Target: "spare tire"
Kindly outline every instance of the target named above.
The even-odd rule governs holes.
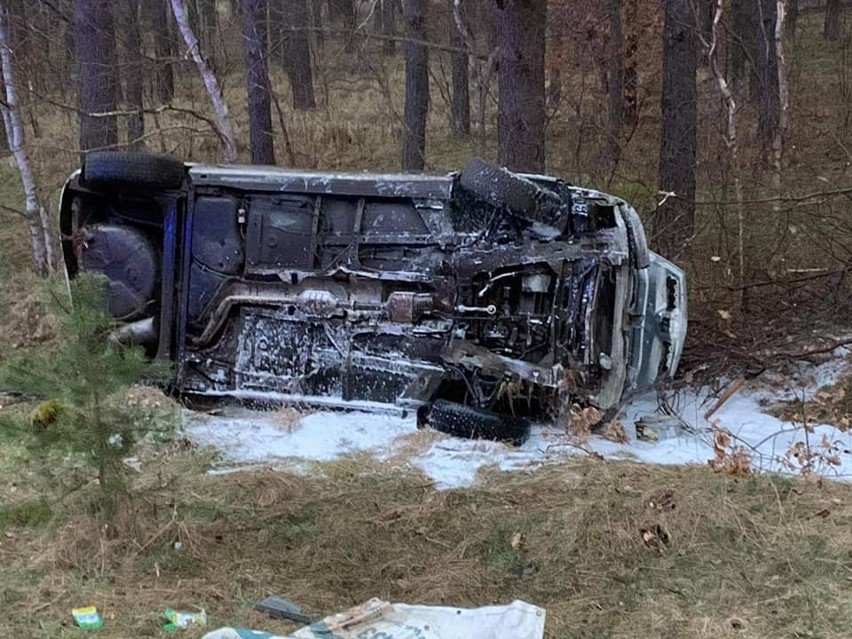
[[[528,439],[530,431],[530,422],[526,419],[509,415],[500,414],[463,404],[438,398],[432,405],[426,417],[427,423],[434,429],[454,436],[472,439],[485,439],[510,443],[519,447]]]
[[[113,187],[147,189],[176,189],[182,186],[186,177],[186,170],[183,162],[171,156],[139,153],[103,151],[89,153],[84,160],[81,175],[81,181],[85,186],[96,187]]]
[[[511,213],[522,216],[533,212],[537,209],[540,196],[540,189],[530,181],[518,176],[503,168],[479,158],[472,158],[459,175],[459,184],[464,188],[486,202],[505,208]]]

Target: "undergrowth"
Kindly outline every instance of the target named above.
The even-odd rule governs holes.
[[[313,615],[338,611],[375,596],[401,602],[471,606],[522,599],[547,609],[547,637],[842,637],[851,623],[852,506],[846,486],[772,476],[728,477],[700,468],[651,467],[625,462],[573,460],[528,476],[493,473],[481,487],[436,493],[421,475],[377,473],[306,478],[270,472],[201,476],[190,462],[176,489],[154,490],[145,499],[124,503],[108,533],[86,514],[71,512],[47,530],[12,526],[0,547],[0,576],[10,622],[7,631],[21,637],[77,636],[63,625],[73,605],[96,604],[108,620],[101,637],[157,636],[156,614],[163,606],[206,607],[213,625],[242,625],[282,633],[293,627],[252,612],[255,601],[272,592],[295,600]],[[138,482],[164,471],[156,464],[135,477]],[[185,462],[180,454],[167,463],[173,470]]]

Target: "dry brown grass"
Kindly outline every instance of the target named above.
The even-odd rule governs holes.
[[[698,468],[659,468],[628,463],[577,460],[527,476],[492,473],[482,487],[436,493],[422,476],[397,472],[328,474],[311,478],[266,472],[210,477],[188,469],[174,488],[154,491],[128,505],[113,526],[105,528],[83,512],[71,510],[65,522],[47,530],[8,528],[0,546],[0,588],[12,637],[77,637],[66,625],[71,606],[97,604],[108,620],[101,637],[158,636],[157,615],[163,606],[206,607],[214,624],[234,624],[282,632],[290,627],[252,612],[253,601],[272,592],[291,597],[314,613],[330,612],[376,596],[396,601],[477,605],[522,598],[548,609],[547,637],[844,637],[852,617],[847,601],[850,595],[852,500],[846,484],[793,481],[772,477],[729,478]],[[656,531],[657,541],[646,542],[642,531]]]

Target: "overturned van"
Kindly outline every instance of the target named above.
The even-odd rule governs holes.
[[[64,187],[60,212],[65,264],[70,278],[82,271],[102,272],[108,279],[110,311],[119,323],[116,336],[174,364],[173,389],[182,396],[248,400],[260,403],[300,402],[345,408],[416,411],[420,422],[456,434],[523,442],[531,419],[559,417],[574,405],[594,406],[607,416],[626,396],[672,377],[678,364],[687,330],[684,272],[648,249],[637,212],[620,199],[545,176],[514,173],[476,158],[461,171],[444,175],[313,172],[270,167],[186,164],[168,156],[99,152],[88,156]]]

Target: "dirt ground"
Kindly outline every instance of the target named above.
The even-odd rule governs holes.
[[[9,472],[13,446],[6,441],[1,477],[6,495],[17,482],[19,495],[15,514],[5,505],[0,551],[0,592],[7,636],[42,638],[94,636],[72,627],[69,610],[78,605],[96,605],[107,620],[97,637],[164,637],[159,616],[163,608],[206,608],[211,626],[236,625],[284,633],[294,627],[252,612],[253,603],[271,593],[291,598],[315,615],[340,610],[375,596],[393,601],[474,606],[523,599],[547,609],[547,637],[843,637],[852,621],[852,495],[847,484],[770,476],[729,477],[701,467],[660,467],[580,458],[528,475],[492,473],[480,487],[437,492],[422,475],[375,470],[366,461],[320,463],[311,478],[270,471],[211,475],[202,472],[210,460],[203,451],[186,451],[177,446],[133,476],[136,496],[127,502],[113,524],[106,525],[88,513],[96,494],[92,485],[56,504],[27,497],[27,481]],[[200,637],[202,632],[182,631],[181,637]]]

